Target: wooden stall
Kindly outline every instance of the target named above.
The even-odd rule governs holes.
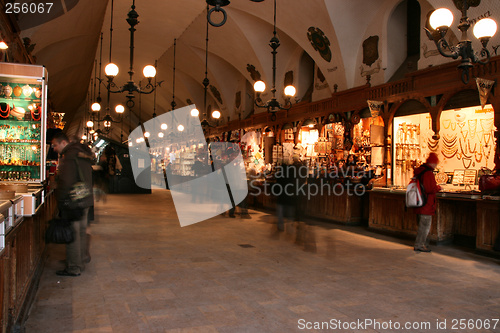
[[[490,200],[482,200],[477,202],[477,221],[476,244],[476,250],[483,252],[493,252],[493,246],[500,235],[500,201]]]
[[[438,193],[437,198],[436,214],[433,219],[430,235],[430,240],[436,243],[452,243],[486,252],[492,252],[494,243],[500,231],[500,201],[493,198],[484,197],[477,195]],[[405,209],[405,192],[401,190],[381,189],[371,190],[369,204],[369,228],[380,231],[390,232],[405,237],[415,237],[417,229],[417,216],[412,209]]]
[[[357,195],[346,191],[339,195],[332,193],[312,197],[305,201],[304,213],[305,215],[348,225],[356,225],[363,224],[366,220],[366,215],[365,211],[368,200],[368,194],[366,191],[361,195]]]
[[[0,328],[2,333],[19,330],[26,319],[30,307],[34,299],[43,267],[43,259],[45,248],[45,232],[47,223],[54,215],[56,207],[55,199],[51,192],[45,196],[44,203],[33,216],[25,216],[23,220],[8,230],[5,236],[5,247],[0,255]]]

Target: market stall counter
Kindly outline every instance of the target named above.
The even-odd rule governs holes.
[[[0,332],[12,332],[21,327],[27,318],[28,312],[35,295],[43,267],[43,257],[46,246],[44,237],[47,223],[54,215],[56,206],[53,192],[44,193],[43,203],[36,209],[32,215],[28,215],[24,204],[23,195],[17,195],[10,200],[0,201],[0,303]]]
[[[450,242],[484,251],[493,251],[493,245],[500,229],[500,197],[482,195],[478,192],[463,192],[441,192],[437,194],[436,214],[433,218],[431,229],[429,236],[430,240],[435,243],[446,243]],[[381,188],[373,188],[369,195],[369,228],[409,237],[415,237],[418,225],[417,216],[412,209],[406,208],[405,201],[406,191],[401,189]]]

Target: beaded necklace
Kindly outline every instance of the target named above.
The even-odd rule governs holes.
[[[0,117],[4,118],[8,118],[10,114],[10,105],[6,103],[0,103]]]

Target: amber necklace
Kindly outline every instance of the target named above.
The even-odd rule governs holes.
[[[453,158],[457,153],[458,152],[458,148],[456,144],[456,140],[455,143],[452,145],[448,145],[443,139],[444,144],[441,150],[442,155],[449,159]]]
[[[490,139],[491,139],[491,133],[483,133],[484,140],[485,144],[485,147],[488,147]]]
[[[468,135],[468,131],[461,131],[461,135],[464,142],[465,141]]]
[[[33,108],[31,111],[31,115],[33,120],[36,121],[40,121],[41,117],[41,107],[37,107],[39,108]],[[35,110],[37,111],[39,112],[35,112]]]
[[[468,120],[468,122],[470,133],[469,133],[472,140],[475,136],[477,127],[477,119],[472,119],[474,120]]]
[[[484,148],[485,148],[488,146],[483,146],[483,154],[484,154],[486,160],[488,160],[491,153],[491,152],[490,148],[487,148],[485,152],[485,149]]]
[[[470,153],[474,154],[476,151],[476,149],[477,143],[474,144],[474,150],[471,150],[470,145],[470,139],[467,143],[468,149]]]
[[[446,130],[447,129],[450,127],[451,121],[450,119],[445,119],[447,120],[443,120],[443,126]]]
[[[459,141],[461,152],[462,154],[464,159],[470,159],[471,157],[472,156],[467,156],[463,149],[462,142],[460,139]]]
[[[472,163],[472,159],[470,158],[465,158],[465,156],[462,160],[463,165],[465,169],[469,169]],[[468,162],[467,164],[466,166],[466,162]]]
[[[494,119],[480,119],[481,129],[482,127],[483,131],[490,131],[492,129],[494,121]]]
[[[456,134],[453,136],[449,138],[448,138],[446,134],[444,135],[443,136],[443,140],[448,143],[452,144],[456,141],[457,137],[457,134]]]
[[[8,118],[8,117],[10,113],[10,105],[7,103],[0,103],[0,117],[4,118]],[[3,106],[5,107],[2,107]]]
[[[428,139],[427,142],[427,143],[429,150],[434,151],[436,151],[438,147],[439,143],[439,141],[437,140],[433,141],[435,140]]]
[[[480,152],[476,152],[475,155],[475,159],[477,163],[480,163],[482,160],[483,154]],[[480,156],[478,160],[478,155]]]
[[[456,123],[451,122],[450,126],[452,131],[455,131],[456,127]]]
[[[458,150],[459,149],[457,149],[450,151],[447,150],[443,148],[441,151],[442,155],[447,158],[450,159],[452,158],[457,154]]]

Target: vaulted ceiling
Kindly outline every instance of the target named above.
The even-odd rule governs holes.
[[[293,72],[293,82],[298,88],[296,101],[328,98],[332,93],[366,84],[366,76],[370,75],[372,85],[385,83],[391,79],[406,59],[407,4],[417,0],[323,0],[293,1],[277,0],[277,25],[280,42],[277,57],[277,94],[280,99],[286,72]],[[128,80],[130,32],[126,19],[133,0],[61,0],[50,17],[19,16],[22,37],[29,37],[35,46],[33,53],[38,63],[46,66],[49,73],[49,92],[55,111],[65,113],[69,133],[80,134],[89,113],[89,105],[100,90],[92,85],[96,76],[104,79],[104,66],[109,62],[111,16],[113,25],[111,59],[121,69],[115,81],[119,87]],[[124,137],[141,121],[150,119],[155,108],[158,115],[171,110],[173,92],[174,38],[176,42],[175,99],[178,108],[194,102],[203,114],[204,102],[203,80],[205,76],[206,4],[204,0],[167,1],[163,0],[135,0],[135,6],[140,18],[135,32],[134,81],[146,85],[141,68],[158,60],[157,81],[163,81],[156,91],[156,104],[153,94],[136,97],[132,115],[126,109],[122,125],[116,125],[111,136],[118,139],[123,128]],[[208,106],[222,110],[222,122],[246,117],[254,111],[252,87],[256,75],[260,74],[269,87],[272,81],[272,58],[269,43],[273,33],[273,1],[234,0],[225,8],[228,21],[221,27],[209,26],[208,61],[208,77],[213,88],[208,89]],[[427,15],[433,9],[445,6],[453,10],[456,27],[460,13],[451,0],[418,0],[421,13],[419,69],[449,61],[435,54],[435,46],[428,40],[423,31]],[[469,17],[492,16],[498,23],[500,16],[500,2],[496,0],[482,0],[481,6],[469,9]],[[378,36],[378,52],[372,61],[367,62],[363,44],[371,36]],[[111,94],[110,107],[126,101],[125,94]],[[106,88],[101,84],[100,93],[102,100],[101,118],[107,103]],[[494,52],[500,41],[498,34],[490,43],[490,52]],[[316,36],[316,49],[310,40],[311,32]],[[214,12],[212,19],[219,22],[221,15]],[[120,119],[112,109],[110,113],[115,119]],[[459,36],[458,29],[453,28],[454,35]],[[263,99],[271,97],[269,91]],[[255,71],[249,70],[249,65],[254,67]]]

